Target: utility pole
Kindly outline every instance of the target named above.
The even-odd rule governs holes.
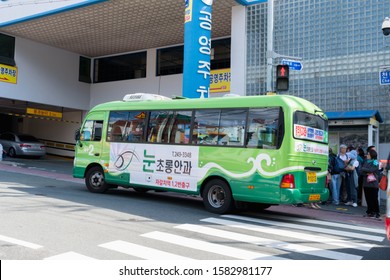
[[[268,4],[267,25],[267,76],[266,85],[267,93],[269,93],[273,92],[273,69],[274,47],[274,0],[268,0]]]

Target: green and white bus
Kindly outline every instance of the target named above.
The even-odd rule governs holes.
[[[287,95],[230,97],[202,99],[169,98],[158,95],[138,93],[126,95],[122,101],[110,102],[98,105],[89,111],[76,138],[77,142],[74,163],[73,176],[77,178],[85,178],[87,188],[93,193],[102,193],[113,187],[128,187],[140,192],[151,190],[176,192],[201,196],[206,209],[214,213],[225,213],[230,211],[237,205],[254,204],[264,209],[271,205],[315,202],[327,200],[329,194],[326,185],[328,162],[328,132],[327,119],[323,111],[307,100]]]

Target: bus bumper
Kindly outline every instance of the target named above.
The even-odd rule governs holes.
[[[280,200],[281,204],[290,204],[307,203],[314,202],[327,201],[329,197],[329,190],[326,188],[321,191],[323,192],[302,193],[301,190],[297,189],[281,189],[281,195]]]
[[[78,167],[74,166],[73,169],[73,177],[76,178],[84,178],[85,172],[85,168]]]

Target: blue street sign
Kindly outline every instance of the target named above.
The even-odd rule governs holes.
[[[380,79],[380,85],[390,85],[390,69],[385,69],[387,70],[381,70],[380,73],[379,77]]]
[[[301,62],[299,61],[295,61],[286,59],[282,59],[281,64],[284,65],[288,65],[291,70],[294,70],[301,71],[303,67]]]

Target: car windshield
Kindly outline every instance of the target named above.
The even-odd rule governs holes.
[[[34,136],[28,135],[18,135],[19,140],[22,142],[38,142],[38,138],[37,140]]]

